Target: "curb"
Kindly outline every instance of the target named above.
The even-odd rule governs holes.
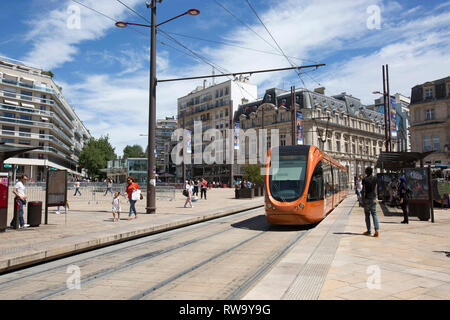
[[[0,260],[0,275],[28,267],[66,257],[109,246],[147,236],[188,226],[238,213],[245,211],[264,207],[264,204],[256,205],[252,204],[247,206],[234,207],[214,212],[210,214],[200,215],[196,217],[154,226],[146,227],[133,226],[134,229],[118,233],[111,231],[101,231],[92,233],[87,235],[75,236],[70,238],[80,238],[79,242],[62,245],[52,248],[40,250],[38,249],[33,253],[29,253],[22,256],[14,257],[3,260]]]

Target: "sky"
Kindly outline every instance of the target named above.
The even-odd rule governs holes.
[[[360,99],[366,105],[373,103],[376,96],[372,91],[382,91],[382,65],[389,64],[390,92],[410,96],[412,86],[450,76],[450,1],[422,0],[389,1],[385,0],[282,0],[274,1],[252,0],[165,0],[157,4],[157,24],[193,8],[201,10],[198,16],[185,15],[158,27],[157,40],[157,79],[179,78],[215,74],[279,68],[322,63],[327,65],[316,69],[304,69],[300,75],[295,70],[252,75],[249,80],[258,86],[258,99],[267,89],[275,87],[289,90],[291,86],[312,90],[323,85],[327,96],[346,92]],[[150,29],[145,27],[118,28],[113,24],[118,20],[149,25],[150,11],[142,0],[0,0],[1,33],[0,38],[0,56],[54,72],[54,82],[63,87],[63,94],[95,138],[108,135],[117,155],[122,155],[124,146],[138,144],[145,149],[147,145],[148,122]],[[203,83],[203,79],[161,83],[157,85],[157,119],[177,115],[177,98],[186,95]],[[229,78],[216,78],[216,84]]]

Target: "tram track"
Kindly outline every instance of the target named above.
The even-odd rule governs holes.
[[[269,243],[268,249],[263,252],[268,257],[258,256],[250,264],[253,269],[231,274],[225,289],[209,290],[212,298],[238,299],[274,265],[287,251],[307,234],[307,230],[279,228],[268,225],[262,213],[262,208],[245,211],[232,215],[160,234],[137,239],[108,248],[82,254],[74,257],[62,259],[61,264],[19,275],[15,278],[3,281],[0,275],[0,299],[2,292],[27,281],[37,283],[35,290],[29,289],[20,295],[20,299],[44,300],[51,299],[82,298],[95,297],[98,288],[104,288],[120,281],[132,283],[131,287],[119,287],[114,290],[124,291],[119,299],[165,299],[171,295],[170,291],[191,278],[201,279],[203,271],[210,275],[226,266],[228,259],[236,261],[245,257],[245,252],[259,251],[262,243]],[[67,266],[79,263],[82,270],[86,270],[80,281],[80,285],[83,289],[78,291],[69,289],[64,280],[68,276],[62,274]],[[166,261],[177,261],[179,265],[170,268],[158,267],[174,264]],[[162,275],[157,277],[149,271],[154,269]],[[201,249],[210,244],[212,247],[211,252]],[[129,274],[139,274],[132,282]],[[57,260],[51,263],[57,264]]]

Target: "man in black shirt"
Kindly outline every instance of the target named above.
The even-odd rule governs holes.
[[[362,234],[367,235],[371,235],[371,227],[370,216],[372,215],[375,230],[374,237],[379,237],[379,226],[377,217],[376,212],[376,194],[377,178],[371,174],[373,171],[371,167],[367,167],[365,171],[366,175],[362,183],[363,187],[362,194],[362,199],[364,207],[366,227],[367,227],[367,231]]]

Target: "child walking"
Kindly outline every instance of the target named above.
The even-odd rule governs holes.
[[[120,202],[119,197],[120,193],[119,192],[115,192],[114,197],[112,202],[112,206],[113,222],[121,220],[120,219]],[[117,214],[117,220],[116,217],[116,212]]]

